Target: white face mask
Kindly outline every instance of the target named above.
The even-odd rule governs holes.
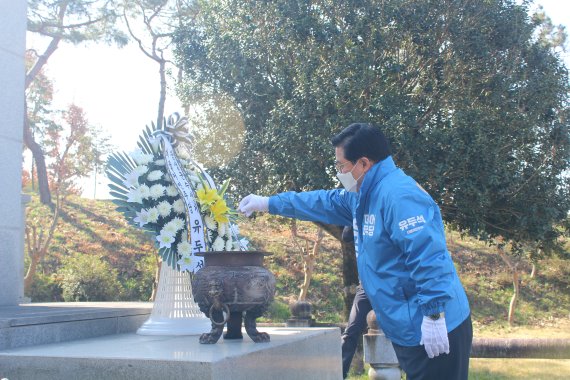
[[[353,169],[356,165],[351,169],[351,171],[346,173],[342,173],[340,172],[336,175],[339,180],[347,192],[356,192],[357,190],[357,181],[352,174]]]

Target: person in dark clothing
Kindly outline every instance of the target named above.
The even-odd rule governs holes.
[[[367,322],[366,320],[367,314],[373,309],[362,287],[358,285],[346,328],[341,336],[342,342],[342,354],[343,378],[347,377],[351,364],[354,355],[358,344],[358,341],[367,328]]]
[[[356,289],[356,293],[354,298],[346,327],[341,337],[342,343],[342,356],[343,378],[347,377],[352,361],[358,345],[358,341],[367,328],[367,314],[373,309],[361,285],[359,284]],[[347,243],[354,242],[353,227],[345,226],[342,235],[342,240]]]

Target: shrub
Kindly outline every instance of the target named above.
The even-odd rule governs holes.
[[[287,321],[291,316],[290,309],[289,311],[289,306],[285,303],[278,300],[274,300],[270,305],[267,311],[263,316],[265,321],[270,321],[274,323],[283,322]]]
[[[28,293],[26,296],[30,297],[32,302],[58,302],[62,301],[62,289],[60,285],[55,276],[51,276],[36,272],[35,276]]]
[[[119,300],[122,293],[122,288],[117,278],[117,271],[111,267],[108,263],[93,255],[79,254],[65,259],[62,267],[59,272],[61,279],[61,287],[63,290],[63,297],[65,301],[114,301]]]

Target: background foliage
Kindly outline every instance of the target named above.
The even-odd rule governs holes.
[[[570,156],[568,114],[569,86],[567,71],[552,46],[557,42],[545,31],[545,18],[529,16],[526,2],[519,6],[515,1],[481,0],[464,3],[451,0],[333,1],[282,0],[273,2],[217,0],[199,2],[202,11],[197,18],[179,28],[176,39],[177,59],[185,74],[180,90],[188,105],[208,95],[230,96],[242,115],[245,129],[244,146],[239,155],[220,169],[238,178],[233,182],[240,193],[303,190],[334,186],[330,137],[351,122],[366,121],[380,125],[392,141],[395,160],[436,198],[448,224],[485,240],[500,237],[515,242],[515,252],[521,244],[539,242],[542,250],[556,249],[560,231],[555,224],[565,220],[570,206],[569,179],[565,174]]]
[[[151,295],[157,261],[156,250],[150,236],[128,224],[110,201],[90,201],[71,195],[63,207],[53,241],[48,252],[38,265],[33,284],[26,296],[31,297],[33,302],[74,301],[108,301],[113,300],[148,301]],[[27,219],[29,224],[33,218],[36,224],[51,217],[50,209],[41,203],[36,195],[27,207]]]
[[[66,206],[50,251],[39,265],[31,292],[27,294],[35,302],[63,301],[65,288],[67,300],[88,299],[92,301],[112,300],[145,301],[150,297],[157,259],[156,251],[150,238],[138,229],[128,224],[110,201],[87,200],[72,196]],[[521,280],[524,284],[515,326],[510,329],[505,322],[508,306],[505,301],[510,295],[510,281],[507,269],[489,247],[471,238],[461,238],[457,232],[448,231],[448,245],[472,306],[475,335],[480,336],[491,331],[494,336],[516,333],[522,329],[532,329],[530,334],[544,334],[550,330],[551,337],[566,337],[570,329],[570,261],[549,257],[538,262],[536,277],[530,278],[530,264],[523,265]],[[277,282],[276,300],[265,320],[275,322],[284,322],[289,316],[288,303],[296,299],[303,277],[301,256],[292,242],[287,220],[267,215],[256,219],[239,222],[241,233],[249,238],[255,248],[274,253],[266,259],[266,265],[275,275]],[[340,323],[345,321],[343,313],[342,257],[338,241],[325,233],[320,253],[316,259],[315,271],[307,299],[313,304],[314,316],[318,322]],[[28,210],[28,218],[49,214],[49,209],[40,203],[38,197],[34,196]],[[315,225],[300,222],[298,226],[301,233],[314,235]],[[105,291],[101,291],[98,282],[106,282]],[[570,244],[566,241],[565,250],[570,251]]]

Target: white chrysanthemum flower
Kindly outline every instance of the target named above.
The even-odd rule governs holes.
[[[137,175],[140,177],[148,171],[148,166],[146,165],[139,165],[132,171]]]
[[[167,223],[170,225],[172,225],[175,227],[176,231],[176,232],[184,228],[185,223],[183,219],[179,217],[176,217]]]
[[[176,232],[172,226],[171,225],[169,229],[167,224],[160,230],[160,234],[158,235],[166,236],[170,236],[175,237],[176,233]]]
[[[142,209],[140,212],[136,212],[136,216],[133,220],[134,222],[139,224],[139,227],[143,227],[147,222],[148,224],[148,212],[146,209]]]
[[[167,223],[169,224],[164,225],[164,227],[162,228],[160,233],[163,234],[170,234],[174,236],[175,236],[178,231],[178,230],[175,225],[171,224]]]
[[[156,207],[153,207],[147,210],[147,221],[150,223],[156,223],[158,220],[160,214],[159,213]]]
[[[216,222],[210,215],[206,215],[205,217],[204,215],[204,221],[206,225],[206,227],[210,230],[215,231],[217,227],[217,223]]]
[[[185,206],[183,201],[181,200],[183,199],[177,199],[177,200],[173,202],[172,207],[173,205],[173,210],[178,214],[184,214],[185,212]]]
[[[164,159],[158,159],[160,160],[156,160],[154,161],[155,165],[160,166],[165,166],[166,163]]]
[[[232,240],[230,239],[229,238],[226,242],[225,246],[225,250],[227,251],[231,251],[232,249]]]
[[[219,236],[223,236],[226,235],[227,225],[226,223],[218,223],[218,226],[217,231]]]
[[[184,256],[188,256],[191,255],[192,251],[192,248],[190,243],[186,240],[184,240],[177,245],[177,251],[180,255]]]
[[[163,185],[159,184],[155,184],[150,187],[150,198],[155,199],[157,199],[164,195],[165,189],[165,188]]]
[[[150,189],[147,185],[143,184],[138,189],[139,193],[143,200],[149,198],[150,194]]]
[[[165,174],[164,178],[166,182],[171,182],[169,183],[173,182],[172,180],[172,176],[171,178],[170,174],[166,173]]]
[[[153,158],[154,158],[152,154],[146,154],[142,152],[142,150],[138,149],[140,150],[136,150],[130,154],[131,158],[139,165],[145,165],[151,162],[152,162]]]
[[[139,188],[132,188],[134,189],[130,189],[127,195],[128,199],[127,198],[127,202],[134,203],[138,203],[142,204],[142,201],[143,199],[140,193]]]
[[[174,197],[179,195],[179,193],[176,187],[172,185],[170,185],[166,187],[166,194],[167,196]]]
[[[160,170],[154,170],[150,172],[147,177],[147,180],[152,182],[157,181],[161,179],[164,173]]]
[[[161,234],[156,237],[156,240],[160,243],[160,247],[158,248],[170,248],[172,244],[175,240],[175,237],[167,234]]]
[[[221,251],[225,249],[225,242],[223,238],[219,237],[217,237],[213,243],[212,246],[212,250],[217,251]]]
[[[186,272],[184,271],[193,272],[196,258],[195,258],[190,255],[185,255],[180,258],[177,262],[178,266],[179,266],[180,272]]]
[[[167,201],[162,201],[156,206],[159,213],[161,217],[166,217],[171,214],[172,209],[172,205]]]
[[[139,176],[135,171],[131,171],[125,176],[125,180],[123,181],[123,185],[127,188],[137,187],[139,184],[138,180]]]

